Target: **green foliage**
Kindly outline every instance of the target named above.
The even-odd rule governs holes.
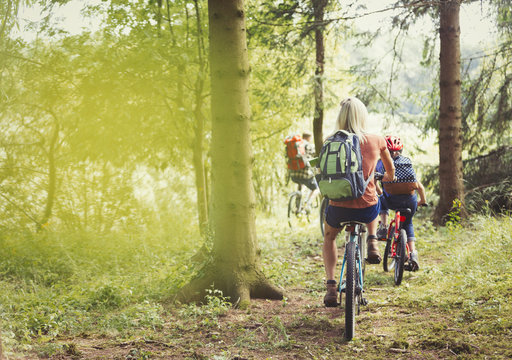
[[[0,220],[0,227],[15,230],[43,227],[55,230],[70,229],[95,230],[103,233],[133,225],[146,227],[159,213],[164,201],[176,195],[168,193],[161,197],[162,203],[140,209],[140,178],[150,173],[156,183],[171,173],[189,174],[192,168],[192,145],[196,136],[205,142],[204,150],[208,148],[205,133],[195,134],[197,117],[205,118],[204,131],[210,129],[205,117],[208,110],[205,92],[208,85],[205,60],[207,51],[204,4],[198,4],[198,27],[190,27],[188,14],[183,13],[181,4],[165,3],[166,9],[148,8],[144,2],[114,1],[108,6],[87,6],[84,15],[106,19],[100,30],[93,34],[68,35],[62,34],[51,39],[44,36],[28,44],[18,39],[0,43],[1,86],[0,91],[1,136],[0,147],[0,208],[5,215]],[[162,11],[173,17],[176,24],[160,22],[156,25],[152,22],[160,16]],[[50,23],[43,19],[40,24],[31,25],[44,35]],[[51,17],[52,7],[49,2],[43,12]],[[178,43],[175,38],[182,35],[184,40]],[[180,176],[179,181],[193,182]],[[55,191],[50,189],[50,183],[55,184]],[[173,191],[186,196],[187,192]],[[191,97],[197,101],[187,101]]]
[[[496,216],[501,213],[509,213],[512,208],[512,180],[505,180],[488,186],[474,188],[467,193],[465,197],[465,205],[470,213],[478,213],[490,216]]]
[[[218,319],[226,314],[231,305],[229,298],[223,296],[222,291],[218,290],[213,287],[209,289],[206,289],[205,304],[201,306],[194,304],[185,305],[180,309],[179,314],[181,316],[193,319],[200,325],[208,328],[211,327],[215,328],[218,327]]]
[[[450,211],[446,216],[446,225],[449,229],[453,229],[462,226],[461,223],[462,202],[458,199],[454,199],[453,202],[452,207]]]
[[[34,339],[43,344],[60,336],[95,331],[98,326],[106,333],[128,333],[150,329],[155,330],[162,326],[164,309],[157,301],[166,298],[186,282],[195,270],[192,266],[185,266],[185,259],[194,254],[198,236],[196,232],[189,233],[187,227],[178,221],[171,223],[176,235],[152,234],[146,232],[144,236],[122,235],[100,237],[96,235],[44,233],[38,235],[10,236],[4,233],[0,234],[0,248],[3,254],[0,266],[2,292],[0,296],[0,318],[2,322],[2,336],[7,347],[12,348],[34,344]]]
[[[430,264],[426,265],[418,283],[412,288],[405,287],[397,300],[428,307],[432,306],[450,311],[457,311],[459,326],[469,327],[473,332],[495,334],[503,331],[512,323],[507,315],[511,310],[507,300],[512,289],[512,283],[507,275],[512,269],[510,261],[512,254],[512,222],[510,217],[493,218],[489,217],[473,217],[470,222],[449,231],[442,230],[433,233],[418,244],[423,254],[437,248],[445,260],[441,265]]]

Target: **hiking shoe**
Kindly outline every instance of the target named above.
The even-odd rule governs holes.
[[[384,224],[380,223],[378,228],[377,231],[377,238],[380,239],[387,239],[387,228]]]
[[[337,300],[337,286],[336,281],[332,280],[328,280],[326,285],[327,291],[326,295],[324,297],[324,305],[327,307],[335,307],[338,305]]]
[[[417,251],[413,251],[415,252],[411,252],[409,258],[409,262],[411,265],[411,271],[418,271],[419,269],[419,264],[418,255]]]
[[[378,264],[381,262],[382,258],[379,250],[377,237],[374,235],[369,235],[367,241],[368,245],[367,258],[367,262],[370,264]]]

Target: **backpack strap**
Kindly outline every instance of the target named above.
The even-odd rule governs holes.
[[[374,176],[374,172],[372,172],[368,178],[366,178],[368,179],[364,181],[364,184],[365,190],[367,186],[371,180]]]

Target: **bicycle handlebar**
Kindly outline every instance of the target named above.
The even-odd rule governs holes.
[[[374,175],[375,180],[382,180],[382,179],[384,176],[385,175],[379,172],[375,172]],[[429,207],[429,204],[427,203],[425,203],[420,206],[422,207]]]

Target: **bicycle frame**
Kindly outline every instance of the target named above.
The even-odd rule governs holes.
[[[387,238],[389,239],[392,234],[393,238],[393,241],[392,241],[390,253],[392,257],[396,257],[396,250],[398,238],[401,228],[402,223],[405,221],[406,217],[402,215],[401,215],[399,211],[395,211],[395,218],[391,221],[389,226],[388,229],[388,234]],[[407,243],[406,242],[406,248],[408,254],[409,252],[409,247]],[[394,230],[393,234],[390,233],[393,228]]]

